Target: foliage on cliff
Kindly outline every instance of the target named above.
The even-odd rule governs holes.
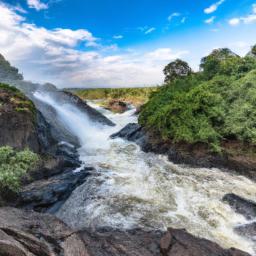
[[[18,152],[8,146],[4,146],[6,147],[0,147],[0,191],[7,188],[8,189],[13,191],[17,191],[19,189],[21,180],[24,175],[30,170],[33,169],[38,162],[39,160],[38,156],[34,153],[27,149]]]
[[[32,101],[29,100],[24,94],[14,87],[10,86],[9,85],[0,83],[0,112],[3,111],[10,111],[25,112],[29,112],[33,114],[35,114],[35,107]]]
[[[256,146],[256,59],[249,56],[242,58],[232,52],[228,49],[219,49],[214,51],[208,56],[203,58],[201,64],[201,70],[196,73],[192,73],[185,77],[179,77],[167,83],[155,93],[153,93],[149,101],[143,108],[139,118],[140,124],[152,131],[158,134],[164,139],[170,139],[176,142],[183,142],[193,144],[199,142],[207,143],[214,151],[221,151],[220,145],[223,140],[236,140]]]

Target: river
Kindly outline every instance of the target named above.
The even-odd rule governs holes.
[[[222,197],[228,193],[234,193],[253,201],[256,197],[256,183],[244,177],[222,171],[218,169],[192,168],[180,165],[176,165],[168,161],[165,156],[142,152],[138,146],[133,143],[120,139],[110,140],[109,136],[131,122],[137,122],[137,118],[133,115],[134,109],[122,114],[114,114],[97,106],[94,102],[88,103],[100,111],[118,126],[114,127],[104,126],[94,123],[72,106],[68,104],[60,105],[49,96],[38,94],[34,95],[54,107],[65,125],[79,138],[82,146],[79,150],[80,158],[86,166],[93,166],[95,169],[84,184],[77,188],[57,213],[60,218],[73,228],[78,229],[86,227],[98,227],[109,226],[124,229],[130,229],[139,227],[145,229],[165,229],[170,226],[176,228],[184,228],[192,234],[215,241],[224,248],[234,247],[256,255],[256,244],[239,235],[233,230],[237,226],[249,223],[242,215],[237,214],[226,204],[221,201]]]

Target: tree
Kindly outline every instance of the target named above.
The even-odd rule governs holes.
[[[165,67],[163,71],[165,75],[165,83],[168,83],[176,79],[176,78],[185,77],[191,74],[192,73],[192,69],[189,67],[188,63],[179,59],[176,59],[176,60],[170,63]]]
[[[251,50],[251,52],[255,57],[256,55],[256,45],[254,45]]]
[[[230,49],[226,48],[219,48],[221,49],[216,49],[212,51],[209,55],[201,59],[201,61],[200,68],[204,75],[206,79],[210,79],[217,74],[221,74],[230,75],[232,72],[232,68],[234,65],[235,67],[237,62],[241,60],[241,59],[237,54],[233,53]]]

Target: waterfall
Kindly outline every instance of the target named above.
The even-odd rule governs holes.
[[[84,227],[107,226],[123,229],[128,229],[140,227],[147,230],[152,229],[159,229],[163,230],[170,226],[177,228],[185,228],[192,234],[209,239],[227,248],[235,247],[251,253],[255,252],[255,244],[246,238],[241,236],[234,231],[235,227],[249,222],[241,215],[237,214],[221,200],[224,195],[233,192],[235,187],[240,189],[236,193],[243,197],[253,200],[256,193],[256,183],[248,179],[218,169],[192,168],[173,164],[164,156],[142,152],[136,144],[119,139],[110,140],[108,136],[117,131],[129,122],[136,122],[136,118],[133,114],[134,110],[121,114],[114,114],[99,107],[96,108],[102,111],[109,119],[116,123],[116,127],[104,126],[91,120],[70,102],[61,102],[49,93],[37,91],[33,94],[35,98],[54,108],[57,114],[56,118],[79,139],[81,146],[79,150],[80,158],[85,164],[95,167],[95,172],[88,178],[86,182],[76,189],[58,212],[57,216],[73,228],[80,229]]]

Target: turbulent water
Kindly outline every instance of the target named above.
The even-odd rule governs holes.
[[[115,127],[101,126],[92,122],[83,114],[69,104],[59,105],[48,95],[37,94],[36,97],[46,102],[55,108],[64,125],[72,131],[80,140],[82,146],[79,151],[81,159],[85,166],[94,166],[95,170],[84,184],[76,189],[57,214],[62,219],[74,228],[80,229],[84,227],[110,226],[119,228],[130,229],[137,227],[148,229],[164,229],[168,227],[185,228],[193,234],[216,242],[224,247],[235,247],[256,255],[255,251],[256,247],[253,242],[235,233],[234,227],[248,223],[243,216],[237,214],[227,205],[222,202],[221,198],[228,193],[235,193],[241,196],[252,200],[256,198],[256,184],[245,177],[235,175],[215,169],[195,168],[172,164],[163,156],[142,152],[136,144],[119,139],[111,140],[108,136],[117,131],[128,123],[137,121],[132,110],[122,114],[115,114],[102,109],[91,103],[95,107],[110,119],[118,125]]]

